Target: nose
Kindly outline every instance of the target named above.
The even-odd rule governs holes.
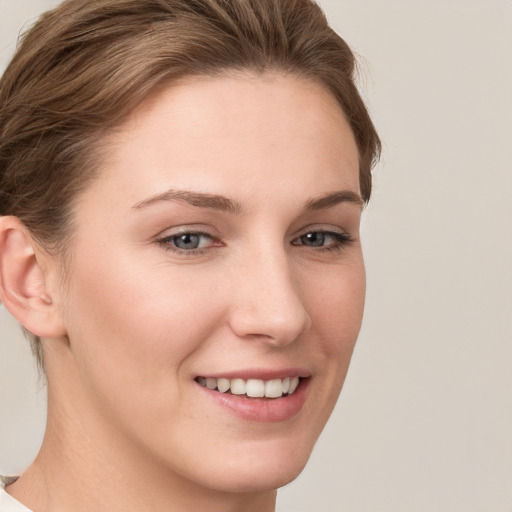
[[[230,311],[230,327],[239,338],[248,339],[259,339],[276,346],[284,346],[291,343],[311,327],[311,320],[302,297],[299,283],[294,281],[288,260],[284,252],[262,251],[254,257],[248,259],[239,267],[235,270],[237,274],[231,296],[232,303]]]

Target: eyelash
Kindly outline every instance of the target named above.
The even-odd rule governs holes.
[[[302,246],[311,248],[317,251],[333,252],[341,250],[353,243],[354,239],[347,234],[334,231],[322,230],[311,230],[299,236],[292,241],[292,245],[297,246]],[[205,247],[200,247],[188,250],[176,247],[175,243],[180,237],[189,236],[195,236],[209,239],[213,245],[213,247],[223,245],[209,234],[204,232],[190,230],[177,233],[162,238],[157,240],[158,244],[164,247],[166,251],[170,251],[182,256],[194,256],[202,254],[206,250],[212,247],[212,245]],[[297,243],[297,241],[302,241],[309,235],[321,235],[324,237],[332,237],[333,243],[327,245],[315,246],[310,246],[304,243]]]
[[[192,256],[202,254],[204,250],[210,247],[200,247],[195,249],[185,250],[175,246],[173,243],[181,237],[188,236],[194,236],[206,238],[215,243],[215,239],[209,234],[204,232],[190,230],[176,233],[162,238],[157,240],[157,243],[162,246],[168,251],[176,253],[180,255],[188,256]]]
[[[346,233],[342,233],[334,231],[317,230],[313,230],[305,233],[296,239],[291,244],[298,246],[303,245],[307,247],[310,247],[317,251],[340,251],[354,242],[353,238]],[[317,235],[319,234],[325,237],[329,237],[333,238],[334,242],[330,244],[323,246],[308,246],[302,243],[295,243],[296,240],[301,240],[310,235]]]

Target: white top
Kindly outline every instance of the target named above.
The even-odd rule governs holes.
[[[0,512],[33,512],[23,505],[13,497],[4,490],[3,485],[9,483],[9,480],[15,480],[13,479],[0,478]]]

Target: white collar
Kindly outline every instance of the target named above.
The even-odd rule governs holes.
[[[5,491],[4,487],[13,482],[18,478],[16,477],[8,477],[0,476],[0,512],[33,512],[23,505],[13,497]]]

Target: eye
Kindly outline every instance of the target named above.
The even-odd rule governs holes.
[[[351,238],[345,233],[341,233],[326,231],[311,231],[301,236],[292,242],[295,245],[301,245],[315,248],[332,249],[339,248],[351,242]]]
[[[157,241],[170,250],[173,250],[181,252],[190,252],[199,250],[214,245],[214,242],[211,236],[205,233],[195,232],[185,232],[174,235],[168,236]]]

